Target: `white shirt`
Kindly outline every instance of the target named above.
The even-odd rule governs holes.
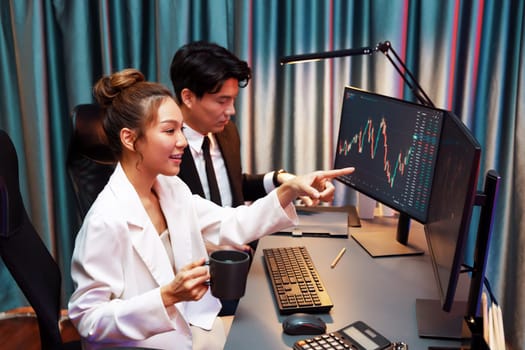
[[[210,140],[210,153],[220,192],[222,206],[228,207],[232,207],[232,194],[226,167],[221,151],[213,134],[209,132],[208,136]],[[203,189],[206,198],[209,199],[211,198],[206,174],[204,156],[202,150],[202,144],[204,136],[190,127],[186,124],[184,124],[183,132],[188,142],[188,146],[190,149]],[[267,193],[271,192],[275,187],[272,180],[273,172],[265,173],[264,180],[264,187]]]

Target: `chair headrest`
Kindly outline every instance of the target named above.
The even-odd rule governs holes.
[[[7,232],[1,232],[3,236],[7,236],[11,232],[16,229],[21,225],[23,216],[25,209],[20,190],[19,176],[18,159],[15,147],[9,135],[4,130],[0,130],[0,176],[3,180],[4,193],[7,205],[7,223],[5,224],[7,228]]]
[[[75,107],[72,114],[73,122],[73,132],[72,145],[75,153],[79,153],[83,156],[98,162],[105,163],[115,163],[116,159],[108,145],[107,138],[103,128],[104,111],[101,107],[95,104],[82,104]]]
[[[2,175],[0,178],[0,237],[7,236],[8,228],[8,195],[6,185]]]
[[[3,176],[7,182],[10,178],[14,178],[18,179],[18,160],[15,147],[10,137],[4,130],[0,130],[0,176]]]

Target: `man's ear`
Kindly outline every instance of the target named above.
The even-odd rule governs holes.
[[[135,151],[135,149],[136,133],[132,130],[128,128],[122,128],[120,132],[120,138],[121,142],[125,148],[131,151]]]
[[[181,92],[181,94],[182,104],[188,108],[191,108],[195,98],[195,94],[189,89],[188,88],[184,88]]]

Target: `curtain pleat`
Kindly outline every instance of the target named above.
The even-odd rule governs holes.
[[[22,193],[29,215],[63,270],[64,305],[73,289],[69,273],[69,262],[79,225],[74,196],[65,166],[71,123],[70,112],[76,104],[93,102],[92,85],[103,75],[129,67],[138,68],[150,79],[171,87],[169,68],[173,54],[183,44],[196,40],[213,41],[228,48],[251,65],[254,79],[238,96],[235,120],[241,133],[243,169],[248,172],[262,172],[281,167],[293,172],[302,173],[332,166],[344,85],[348,85],[412,101],[418,100],[383,53],[282,66],[278,59],[288,55],[371,46],[388,40],[437,107],[451,110],[462,119],[483,147],[479,184],[481,190],[486,170],[496,169],[503,177],[486,274],[502,305],[509,344],[516,349],[525,348],[525,262],[522,253],[525,249],[525,190],[522,180],[525,176],[525,76],[525,2],[521,0],[496,1],[492,0],[373,0],[94,0],[2,0],[0,6],[0,127],[10,134],[18,151]],[[0,310],[18,306],[23,298],[0,260]],[[356,204],[356,193],[337,182],[337,204]],[[469,242],[468,253],[473,249],[473,237]],[[474,215],[472,233],[476,231]]]

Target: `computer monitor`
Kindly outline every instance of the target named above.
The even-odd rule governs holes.
[[[472,338],[471,342],[482,342],[480,335],[482,331],[480,306],[485,276],[485,270],[494,220],[494,211],[501,179],[497,171],[489,170],[486,175],[483,191],[477,191],[481,150],[479,145],[466,126],[453,114],[448,112],[444,121],[435,173],[435,178],[431,199],[429,217],[424,227],[440,300],[416,299],[416,314],[418,326],[418,334],[422,337],[453,339]],[[473,231],[472,213],[475,206],[481,206],[479,214],[472,266],[468,269],[464,265],[467,241],[469,237],[469,233]],[[458,300],[455,296],[461,272],[470,272],[468,300]]]
[[[355,166],[355,173],[336,179],[400,212],[400,222],[415,219],[424,225],[430,255],[438,288],[439,300],[417,300],[416,307],[419,335],[424,337],[443,338],[464,338],[466,333],[463,320],[477,318],[488,250],[493,221],[493,212],[499,184],[499,175],[492,170],[487,173],[484,192],[477,191],[481,152],[481,147],[461,120],[451,112],[412,103],[350,87],[345,87],[338,140],[333,168]],[[481,206],[475,250],[474,265],[471,270],[469,297],[467,302],[458,302],[454,300],[457,285],[464,261],[465,248],[470,229],[472,213],[475,205]],[[359,237],[352,235],[372,256],[398,255],[394,252],[377,255],[370,253],[379,246],[390,246],[391,237],[375,236],[369,248],[366,236],[374,236],[369,232],[362,232]]]
[[[467,313],[466,302],[454,302],[455,293],[464,261],[465,248],[469,233],[473,208],[476,200],[481,149],[479,144],[461,121],[453,113],[445,112],[443,120],[436,165],[435,165],[433,185],[428,215],[424,228],[439,296],[439,300],[425,299],[417,299],[416,304],[416,313],[418,324],[418,334],[423,337],[459,339],[468,336],[463,320]]]
[[[352,237],[362,245],[369,254],[375,257],[414,254],[423,254],[421,250],[407,246],[410,219],[414,219],[424,224],[428,221],[435,170],[443,121],[445,117],[445,111],[346,86],[344,90],[339,132],[334,163],[334,169],[353,165],[356,170],[351,174],[337,178],[341,182],[398,211],[399,215],[397,234],[396,239],[369,233],[353,234]]]
[[[453,301],[460,270],[464,261],[464,253],[470,227],[472,213],[477,192],[477,187],[481,149],[479,144],[460,120],[453,113],[447,113],[443,125],[440,141],[437,163],[435,167],[434,183],[429,210],[429,216],[424,228],[435,274],[443,310],[450,311]]]
[[[467,235],[467,229],[461,229],[463,219],[457,220],[451,216],[449,220],[431,225],[425,228],[433,265],[440,296],[440,300],[422,299],[416,299],[416,315],[418,327],[418,334],[423,337],[451,339],[472,338],[471,345],[480,344],[471,348],[486,349],[482,344],[482,333],[483,329],[480,306],[485,277],[485,271],[494,221],[494,209],[496,204],[501,178],[495,170],[489,170],[486,175],[484,189],[476,194],[474,204],[481,207],[474,250],[472,267],[462,270],[465,240]],[[455,300],[455,292],[459,275],[466,271],[470,272],[470,281],[468,297],[466,301]],[[468,205],[465,211],[469,210]]]

